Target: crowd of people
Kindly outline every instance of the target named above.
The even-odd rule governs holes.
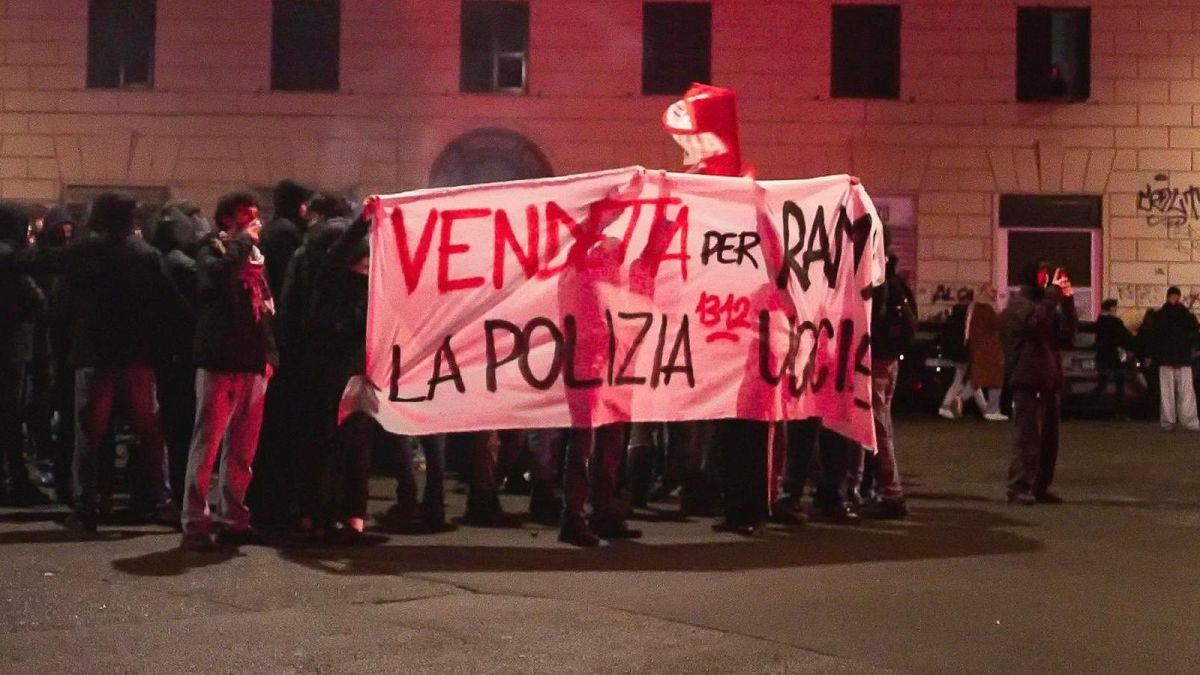
[[[387,433],[367,415],[354,414],[338,425],[339,402],[348,379],[364,371],[371,204],[357,211],[346,198],[286,180],[276,185],[271,219],[264,225],[256,195],[237,191],[220,197],[211,223],[194,203],[175,200],[148,214],[127,194],[109,191],[95,198],[83,223],[61,205],[33,214],[16,204],[0,202],[0,495],[6,505],[31,506],[50,502],[27,469],[27,445],[51,481],[55,500],[71,507],[65,526],[92,533],[112,515],[116,448],[130,447],[124,473],[131,517],[181,528],[180,547],[193,552],[262,542],[265,533],[290,533],[332,544],[360,543],[372,517],[385,532],[425,533],[449,530],[444,483],[453,470],[468,487],[464,524],[492,528],[515,524],[498,499],[502,491],[529,494],[529,519],[559,528],[559,540],[582,547],[642,535],[627,525],[633,510],[677,493],[684,515],[720,517],[717,530],[755,536],[769,519],[797,526],[811,517],[849,525],[864,517],[907,517],[890,413],[900,358],[916,331],[915,301],[889,254],[886,281],[873,292],[871,381],[878,451],[872,454],[813,419],[776,424],[741,420],[611,425],[597,429],[506,430],[403,438]],[[1021,294],[999,313],[991,291],[962,309],[963,367],[942,411],[956,417],[972,391],[987,420],[1002,420],[999,391],[1006,385],[1013,390],[1014,444],[1008,498],[1030,503],[1059,501],[1049,489],[1054,470],[1062,373],[1060,352],[1077,325],[1069,279],[1047,262],[1031,269]],[[384,513],[368,514],[368,480],[373,460],[383,457],[396,476],[395,502]],[[1192,429],[1197,423],[1187,364],[1162,361],[1179,393],[1178,420]],[[1186,322],[1164,306],[1153,321],[1161,329]],[[424,463],[424,490],[418,490],[419,463]],[[811,509],[800,502],[811,482]],[[1123,349],[1125,334],[1109,338]]]
[[[1149,373],[1159,383],[1158,408],[1161,426],[1166,430],[1181,428],[1191,431],[1200,431],[1196,410],[1193,365],[1200,323],[1184,302],[1181,289],[1173,286],[1167,289],[1166,301],[1160,308],[1148,310],[1134,333],[1119,315],[1119,302],[1114,298],[1105,299],[1095,324],[1093,344],[1096,384],[1091,396],[1096,408],[1106,408],[1115,419],[1130,419],[1130,391],[1150,387],[1143,373]],[[947,314],[939,345],[941,357],[954,363],[954,377],[938,411],[941,417],[951,420],[962,419],[967,402],[974,400],[983,420],[1006,421],[1010,418],[1001,411],[1002,394],[1012,373],[1007,373],[1004,337],[1005,317],[996,307],[998,293],[992,284],[984,284],[978,296],[965,290]],[[1064,348],[1075,346],[1069,341],[1065,341]]]

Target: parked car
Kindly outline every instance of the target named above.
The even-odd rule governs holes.
[[[896,411],[935,414],[954,379],[955,364],[942,355],[941,337],[945,327],[945,321],[921,321],[913,341],[902,357],[893,406]],[[1079,417],[1099,417],[1114,414],[1116,400],[1112,385],[1098,393],[1099,377],[1095,360],[1095,322],[1081,322],[1073,347],[1062,351],[1065,382],[1063,393],[1063,411],[1065,415]],[[1157,376],[1155,368],[1147,368],[1146,362],[1128,354],[1124,396],[1125,414],[1147,418],[1157,416]],[[1200,374],[1200,362],[1194,371]]]

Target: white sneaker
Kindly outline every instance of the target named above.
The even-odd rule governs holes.
[[[988,413],[984,414],[984,418],[989,421],[1008,421],[1009,417],[1008,416],[998,412],[994,413]]]
[[[943,418],[951,420],[957,419],[953,411],[945,407],[939,408],[938,414]]]

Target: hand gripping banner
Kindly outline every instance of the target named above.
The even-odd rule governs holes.
[[[833,430],[874,448],[870,398],[870,289],[883,281],[883,231],[871,200],[858,182],[845,175],[806,180],[770,181],[671,173],[630,168],[556,178],[414,192],[380,197],[372,230],[366,374],[349,385],[343,411],[366,410],[392,433],[417,434],[508,428],[593,427],[609,423],[744,418],[768,421],[819,417]]]

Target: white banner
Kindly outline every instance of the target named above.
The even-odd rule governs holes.
[[[637,167],[559,178],[413,192],[381,197],[372,232],[366,378],[348,386],[345,409],[367,410],[393,433],[420,434],[507,428],[591,427],[614,422],[745,418],[769,421],[820,416],[829,428],[874,448],[870,398],[870,288],[883,280],[882,228],[866,190],[846,175],[786,182],[667,173]]]

